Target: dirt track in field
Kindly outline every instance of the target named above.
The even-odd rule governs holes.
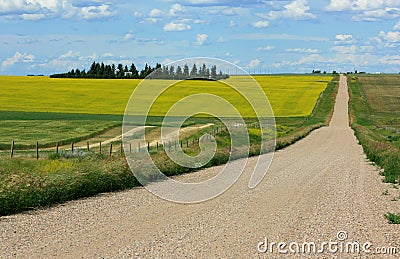
[[[50,209],[0,218],[0,257],[95,257],[199,257],[203,258],[226,257],[242,258],[257,257],[271,257],[270,251],[264,254],[257,251],[257,245],[266,238],[271,242],[298,242],[314,242],[318,245],[324,242],[337,241],[337,233],[344,230],[347,234],[347,241],[357,241],[361,244],[372,242],[371,252],[377,247],[397,246],[400,254],[400,225],[388,225],[384,217],[386,212],[400,212],[400,201],[390,201],[400,195],[400,191],[382,183],[376,168],[369,164],[348,123],[348,97],[346,80],[342,75],[334,114],[330,126],[316,130],[306,138],[287,148],[276,153],[267,176],[257,188],[248,190],[248,181],[257,158],[250,158],[244,173],[236,184],[222,195],[210,201],[191,205],[176,204],[159,199],[142,188],[70,202]],[[197,178],[206,178],[221,167],[216,167],[176,178],[187,181]],[[327,253],[326,257],[351,258],[359,254]],[[295,254],[280,255],[274,245],[274,256],[294,256]],[[300,257],[313,257],[309,254],[296,254]],[[390,195],[381,195],[387,189]]]

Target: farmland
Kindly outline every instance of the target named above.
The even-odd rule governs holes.
[[[124,113],[125,107],[135,87],[139,84],[141,80],[114,80],[66,79],[52,79],[45,77],[11,77],[1,76],[0,81],[0,111],[44,112],[65,113],[104,114],[113,114],[120,115]],[[267,95],[277,117],[285,117],[306,116],[310,114],[320,93],[325,89],[327,83],[331,80],[332,76],[260,76],[255,78]],[[186,81],[177,86],[180,96],[182,96],[201,91],[214,93],[223,96],[227,96],[226,87],[222,87],[220,82]],[[237,81],[234,76],[225,81],[229,84]],[[158,115],[166,111],[161,110],[152,115]],[[172,97],[167,95],[160,98],[168,99]],[[168,85],[174,82],[168,80]]]
[[[1,76],[0,81],[0,133],[0,147],[8,149],[11,139],[15,139],[18,144],[25,146],[32,146],[37,140],[46,145],[77,139],[84,139],[101,132],[113,125],[120,124],[127,103],[131,94],[141,80],[126,80],[52,79],[45,77],[13,77]],[[255,78],[267,95],[276,117],[283,118],[292,117],[301,118],[310,115],[320,94],[331,79],[331,76],[259,76]],[[238,78],[233,77],[223,82],[185,81],[173,85],[169,91],[160,96],[149,115],[163,115],[174,102],[187,95],[204,92],[214,94],[228,99],[241,111],[243,117],[253,117],[251,110],[242,97],[229,88],[227,84],[237,84]],[[161,83],[173,84],[174,80]],[[154,83],[160,82],[155,79]]]
[[[399,182],[400,178],[400,94],[400,75],[377,75],[375,76],[368,75],[364,76],[348,76],[351,97],[350,106],[350,113],[352,121],[352,126],[366,153],[369,159],[385,169],[383,174],[385,177],[384,181],[394,183]]]
[[[90,152],[82,152],[72,153],[68,150],[56,155],[54,149],[54,142],[67,143],[72,140],[85,147],[87,138],[92,144],[121,135],[121,122],[124,109],[131,93],[139,81],[130,80],[57,79],[22,77],[0,77],[1,96],[0,109],[0,130],[1,134],[0,145],[1,152],[0,167],[0,214],[4,215],[39,206],[45,206],[102,192],[126,189],[138,185],[123,157],[117,150],[113,155],[99,154],[99,148],[92,148]],[[304,137],[312,130],[327,124],[332,113],[337,89],[337,79],[330,76],[267,76],[256,78],[268,96],[275,112],[277,125],[277,149],[287,146]],[[219,82],[203,82],[189,81],[176,84],[177,88],[181,87],[187,94],[206,89],[213,93],[225,96],[238,106],[244,116],[252,116],[243,104],[231,94],[227,94],[226,84]],[[189,172],[190,169],[175,165],[163,152],[152,152],[152,156],[166,175],[172,175]],[[229,144],[226,140],[229,136],[223,131],[216,135],[218,146],[216,155],[205,167],[212,166],[226,162],[229,156]],[[14,159],[8,158],[11,139],[16,140],[16,148],[31,149],[38,140],[42,146],[53,147],[47,150],[41,150],[39,161],[33,160],[34,152],[29,150],[16,150]],[[260,154],[259,129],[253,128],[248,131],[252,146],[250,152],[251,156]],[[168,98],[162,97],[158,100],[160,107],[151,115],[162,115],[168,107],[169,98],[175,98],[172,93],[166,92]],[[208,117],[194,118],[186,125],[201,125],[218,122]],[[210,132],[213,127],[183,136],[186,141],[196,139],[206,132]],[[200,151],[197,145],[185,146],[185,153],[195,155]],[[156,139],[160,128],[152,128],[145,132]],[[157,126],[160,122],[160,117],[150,117],[150,123]],[[102,146],[105,150],[109,150],[110,144]],[[252,118],[246,118],[246,122],[252,122]],[[286,105],[280,105],[280,98]],[[217,84],[221,89],[216,88]]]

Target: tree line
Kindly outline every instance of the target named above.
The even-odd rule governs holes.
[[[103,79],[143,79],[147,77],[151,79],[172,79],[176,80],[191,79],[205,79],[216,80],[225,79],[230,76],[222,73],[222,71],[217,72],[217,68],[214,64],[210,69],[204,64],[198,68],[196,64],[193,64],[190,69],[186,63],[183,67],[179,66],[175,68],[173,65],[169,66],[163,66],[159,63],[153,68],[146,63],[144,68],[139,71],[133,62],[129,67],[127,65],[119,64],[116,67],[115,64],[108,64],[93,62],[88,71],[78,69],[73,69],[66,73],[54,74],[49,77],[52,78],[80,78]]]

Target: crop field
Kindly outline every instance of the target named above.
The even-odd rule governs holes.
[[[121,143],[121,122],[126,103],[131,93],[139,82],[135,80],[125,80],[51,79],[42,77],[0,77],[0,215],[5,215],[40,206],[47,206],[77,198],[91,196],[99,193],[127,189],[138,185],[119,148]],[[267,76],[256,78],[267,94],[275,111],[277,126],[277,149],[283,148],[306,136],[312,130],[327,124],[332,113],[338,85],[337,77],[323,76]],[[228,93],[226,85],[232,78],[223,83],[219,82],[188,81],[176,84],[177,89],[181,88],[182,93],[176,95],[176,90],[157,100],[153,115],[163,114],[163,110],[167,109],[174,95],[179,97],[202,90],[206,87],[209,92],[219,94],[237,104],[244,116],[248,115],[240,96]],[[184,152],[190,155],[198,155],[199,148],[195,141],[205,133],[212,133],[217,125],[200,129],[199,126],[218,122],[208,117],[197,117],[185,122],[186,126],[194,126],[195,132],[187,131],[183,136]],[[172,175],[190,172],[189,168],[182,167],[172,162],[163,151],[152,147],[151,155],[166,175]],[[225,163],[229,157],[229,144],[227,132],[222,130],[216,136],[218,147],[216,155],[206,166],[213,166]],[[250,127],[249,134],[251,144],[250,155],[260,155],[260,129]],[[149,139],[157,140],[161,130],[156,127],[152,127],[145,131]],[[148,121],[149,125],[158,126],[162,117],[154,116]],[[34,148],[36,141],[40,142],[40,157],[37,161]],[[15,140],[14,158],[10,158],[10,147],[11,139]],[[55,141],[60,143],[60,152],[56,153],[54,147]],[[69,141],[73,141],[77,152],[71,152],[71,145]],[[246,122],[250,124],[255,121],[247,117]],[[103,143],[103,152],[100,151],[99,141]],[[89,142],[91,146],[89,152],[85,148]],[[111,155],[112,143],[115,147]],[[281,106],[279,100],[286,104]]]
[[[348,76],[351,97],[350,106],[350,112],[352,120],[352,126],[355,130],[358,138],[363,146],[366,153],[371,160],[384,168],[385,181],[394,183],[400,180],[400,75],[368,75],[364,76]]]
[[[51,79],[47,77],[16,77],[0,76],[0,149],[8,149],[12,138],[19,146],[32,147],[37,140],[43,145],[47,146],[54,143],[85,139],[103,131],[113,125],[120,124],[127,103],[132,92],[141,81],[137,80],[65,79]],[[331,76],[304,76],[260,76],[254,77],[267,95],[276,117],[302,117],[310,115],[320,94],[332,78]],[[241,113],[243,117],[253,117],[254,115],[248,103],[236,92],[230,88],[229,84],[236,85],[240,84],[240,77],[232,77],[221,82],[205,81],[185,81],[179,82],[168,80],[151,80],[150,84],[173,84],[173,86],[159,97],[150,112],[152,116],[162,116],[177,101],[186,96],[197,93],[208,93],[218,95],[232,102]],[[209,105],[211,104],[205,100],[203,101]]]
[[[128,80],[52,79],[45,77],[11,77],[1,76],[0,81],[0,111],[43,112],[96,114],[115,114],[120,115],[124,113],[126,105],[133,91],[141,80]],[[332,78],[331,76],[258,76],[254,77],[267,94],[276,117],[285,117],[308,116],[311,112],[320,94]],[[224,97],[234,96],[234,90],[229,90],[226,85],[220,82],[196,81],[185,81],[175,85],[174,90],[160,97],[160,102],[164,103],[163,107],[153,111],[152,115],[161,115],[165,113],[169,103],[164,100],[175,100],[180,97],[195,93],[202,92],[212,93]],[[240,110],[244,110],[243,116],[249,117],[248,111],[240,99],[232,98],[235,106]],[[235,84],[238,80],[234,76],[224,82],[228,84]],[[169,80],[166,84],[171,84],[174,82]],[[153,83],[159,83],[157,79]]]

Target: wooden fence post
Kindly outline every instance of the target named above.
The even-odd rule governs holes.
[[[89,141],[87,141],[87,151],[90,151]]]
[[[14,143],[15,145],[14,140],[12,140],[11,147],[11,152],[10,157],[13,158],[14,152]]]
[[[72,142],[71,145],[71,151],[73,154],[74,150],[74,142]]]
[[[120,146],[120,155],[124,154],[123,153],[123,144],[121,141]]]
[[[39,157],[39,145],[37,140],[36,145],[36,158],[38,161]]]
[[[138,142],[138,153],[140,153],[140,147],[141,149],[140,145],[140,142]]]
[[[99,142],[99,148],[100,150],[99,151],[101,155],[102,153],[102,142]]]
[[[189,140],[187,138],[186,145],[188,149],[189,146]]]
[[[150,151],[150,143],[148,141],[147,146],[147,150]]]
[[[159,147],[159,143],[157,141],[156,146],[156,151],[158,152]]]
[[[129,147],[129,153],[132,153],[132,144],[130,142]]]
[[[112,150],[113,146],[111,142],[110,147],[110,157],[112,154]]]
[[[56,154],[60,153],[59,152],[59,142],[56,142]]]

